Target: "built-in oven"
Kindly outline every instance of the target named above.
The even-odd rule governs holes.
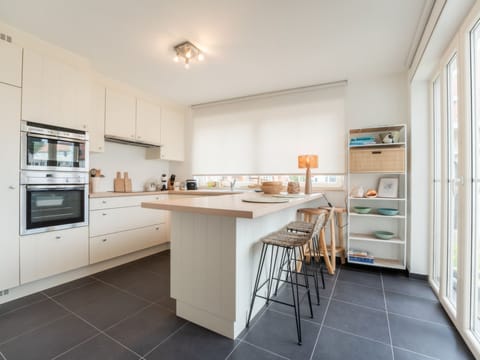
[[[72,171],[83,172],[88,171],[88,134],[84,131],[69,129],[47,125],[24,121],[21,122],[21,170],[62,171]]]
[[[84,226],[88,226],[88,173],[56,172],[24,171],[21,174],[20,196],[21,206],[20,234],[23,235],[63,229]]]

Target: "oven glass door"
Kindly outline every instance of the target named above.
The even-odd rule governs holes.
[[[74,140],[57,138],[40,135],[26,134],[26,165],[27,169],[86,169],[85,157],[86,153],[85,148],[85,142],[78,140]]]
[[[88,187],[84,185],[25,185],[25,205],[24,210],[25,219],[22,233],[32,233],[84,225],[88,223],[86,219],[86,197],[88,194]]]

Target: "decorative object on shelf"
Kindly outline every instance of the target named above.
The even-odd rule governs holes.
[[[175,174],[171,174],[170,178],[167,185],[167,190],[174,190],[174,184],[176,176]]]
[[[369,207],[358,206],[354,206],[354,209],[356,213],[361,214],[368,214],[371,210],[371,208]]]
[[[299,155],[298,158],[298,168],[306,168],[305,190],[305,194],[311,194],[312,190],[311,175],[311,168],[318,168],[318,156],[316,155]]]
[[[400,133],[399,131],[389,131],[391,132],[381,133],[379,134],[380,138],[382,141],[382,143],[398,143],[399,139]]]
[[[178,62],[182,58],[186,69],[188,69],[191,61],[193,60],[204,61],[204,55],[201,50],[190,42],[186,41],[175,46],[174,47],[176,54],[174,58],[174,62]]]
[[[391,216],[398,215],[399,211],[398,209],[386,208],[378,208],[377,211],[379,214],[387,216]]]
[[[362,137],[351,138],[350,141],[349,145],[353,147],[356,146],[361,146],[372,145],[377,143],[375,136],[360,136]]]
[[[288,182],[287,189],[287,193],[290,194],[299,194],[300,192],[300,186],[298,182]]]
[[[378,239],[388,240],[393,238],[394,234],[394,233],[387,231],[375,231],[374,233],[375,237],[380,238]]]
[[[364,188],[361,186],[354,186],[351,191],[350,194],[351,197],[360,198],[362,198],[364,195]]]
[[[365,194],[365,197],[368,198],[373,198],[377,197],[377,191],[373,189],[368,189]]]
[[[380,197],[393,198],[397,198],[398,196],[398,179],[396,178],[381,178],[379,181],[378,196]]]
[[[263,194],[278,194],[282,191],[284,187],[282,182],[280,181],[270,181],[266,182],[262,182],[261,190],[265,193]]]

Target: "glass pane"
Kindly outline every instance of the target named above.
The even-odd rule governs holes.
[[[457,65],[457,58],[455,54],[447,66],[447,124],[448,148],[447,153],[448,159],[448,186],[447,209],[448,222],[447,245],[447,296],[454,307],[456,307],[457,295],[457,281],[458,227],[458,209],[459,211],[458,194],[459,177],[458,168],[458,154],[459,150],[458,139],[458,120]]]
[[[480,30],[478,25],[471,31],[471,53],[472,65],[471,69],[472,95],[472,163],[472,168],[474,181],[472,183],[473,215],[472,213],[473,235],[472,268],[473,272],[472,277],[472,306],[471,313],[473,321],[471,325],[473,332],[476,336],[480,337],[480,298],[479,294],[480,288],[480,225],[480,187],[478,183],[480,177]]]
[[[441,85],[440,80],[438,77],[433,84],[433,127],[434,131],[433,138],[433,162],[434,166],[433,173],[433,226],[433,271],[432,280],[438,287],[440,283],[441,239]]]

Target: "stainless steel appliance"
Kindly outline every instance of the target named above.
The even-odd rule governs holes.
[[[187,190],[197,190],[198,188],[198,184],[197,180],[193,179],[187,179],[186,182],[186,186]]]
[[[81,172],[88,171],[88,136],[87,132],[83,131],[52,126],[30,122],[21,121],[21,170],[62,171],[74,171]]]
[[[63,172],[23,171],[21,174],[20,200],[21,204],[20,234],[23,235],[69,228],[84,226],[88,226],[88,173],[68,172]]]

